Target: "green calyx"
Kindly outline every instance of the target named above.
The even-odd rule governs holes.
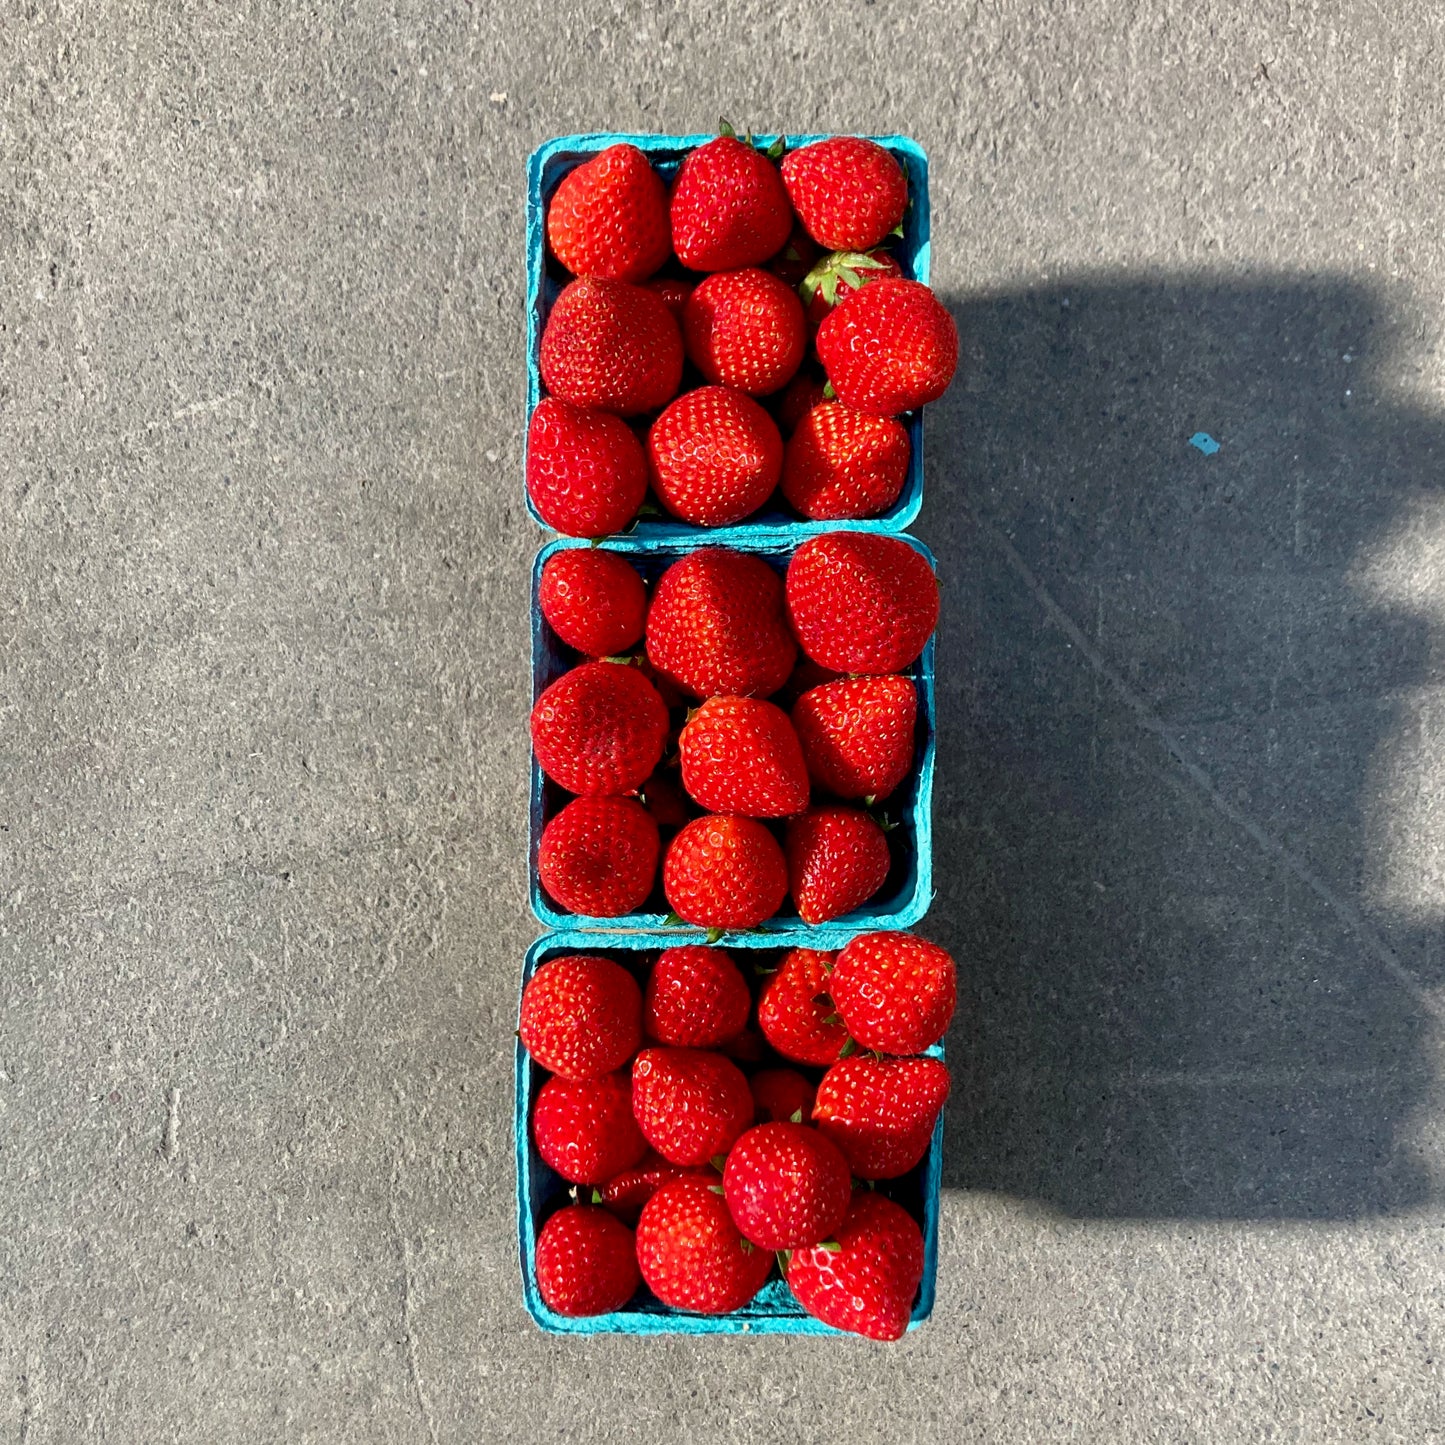
[[[780,135],[763,151],[769,159],[778,160],[785,151],[785,139]],[[718,127],[719,135],[726,138],[739,139],[737,129],[726,117],[720,117]],[[742,138],[745,144],[751,148],[756,148],[756,142],[752,131],[749,127]]]
[[[836,1254],[841,1252],[841,1245],[838,1241],[825,1241],[818,1246],[824,1250],[832,1254]]]
[[[802,1109],[794,1110],[789,1117],[789,1121],[800,1125],[803,1121]]]
[[[725,936],[726,930],[721,928],[712,927],[707,929],[705,934],[706,942],[710,945],[715,945]]]
[[[882,269],[885,264],[866,252],[834,252],[824,257],[812,268],[799,285],[799,293],[805,307],[810,306],[815,296],[820,293],[830,307],[838,304],[840,282],[855,291],[865,283],[864,272]]]

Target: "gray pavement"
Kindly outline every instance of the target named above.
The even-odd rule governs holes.
[[[0,1439],[32,1445],[109,1442],[593,1440],[1424,1441],[1445,1439],[1445,1134],[1440,1115],[1445,970],[1445,189],[1441,158],[1445,19],[1432,3],[746,4],[728,8],[449,3],[180,6],[9,1],[0,14]],[[935,1319],[897,1348],[785,1340],[556,1342],[534,1331],[520,1307],[513,1226],[509,1064],[518,961],[534,931],[524,895],[527,568],[539,539],[520,505],[522,165],[536,142],[569,129],[705,129],[719,112],[761,128],[912,132],[932,155],[936,280],[964,328],[969,375],[931,415],[924,536],[944,567],[938,898],[926,929],[964,961]]]

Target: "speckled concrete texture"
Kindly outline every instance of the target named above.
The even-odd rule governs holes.
[[[0,1441],[91,1442],[837,1441],[1428,1441],[1445,1439],[1445,1056],[1445,354],[1445,12],[1428,1],[979,4],[491,4],[484,0],[182,6],[9,1],[0,14]],[[540,540],[521,507],[523,171],[533,145],[570,129],[705,129],[720,112],[761,129],[909,131],[932,155],[935,278],[964,331],[968,375],[931,414],[923,535],[943,561],[938,897],[925,929],[964,964],[935,1319],[898,1347],[781,1340],[556,1342],[533,1329],[519,1303],[512,1200],[510,1062],[517,968],[534,929],[524,898],[527,564]]]

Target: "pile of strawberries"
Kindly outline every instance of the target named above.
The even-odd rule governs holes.
[[[924,1270],[924,1239],[912,1213],[890,1196],[925,1156],[950,1085],[947,1067],[924,1053],[942,1037],[955,1010],[955,963],[943,949],[906,933],[860,934],[837,953],[796,948],[760,968],[757,995],[724,949],[699,945],[668,948],[657,955],[642,986],[626,966],[600,955],[562,955],[542,964],[523,991],[519,1034],[531,1058],[551,1075],[538,1092],[531,1126],[541,1159],[573,1186],[576,1199],[548,1217],[536,1241],[538,1290],[551,1310],[574,1317],[619,1310],[643,1283],[664,1305],[681,1310],[723,1315],[748,1305],[777,1268],[802,1308],[829,1325],[883,1340],[898,1339],[906,1328]]]
[[[550,200],[545,225],[552,257],[571,275],[551,306],[541,340],[540,369],[547,393],[532,412],[527,447],[527,489],[539,517],[558,533],[596,538],[624,530],[647,504],[700,528],[740,523],[781,494],[802,517],[826,521],[874,517],[887,511],[900,497],[910,462],[909,432],[898,418],[941,396],[955,374],[959,346],[952,317],[925,284],[906,278],[886,244],[900,232],[909,200],[905,172],[886,149],[867,139],[840,136],[810,144],[777,160],[782,142],[764,153],[725,126],[723,134],[685,156],[669,189],[640,149],[614,144],[564,176]]]
[[[871,533],[836,532],[809,539],[793,553],[783,578],[759,556],[721,548],[692,550],[668,567],[648,596],[643,578],[626,557],[600,549],[574,548],[552,554],[541,573],[540,606],[554,633],[586,658],[545,689],[530,715],[533,750],[544,773],[574,797],[545,824],[538,855],[540,879],[557,906],[583,916],[609,919],[637,910],[654,891],[660,863],[663,895],[676,920],[720,933],[756,927],[777,914],[789,893],[803,922],[816,925],[853,912],[883,888],[892,868],[890,845],[877,809],[908,777],[914,763],[917,691],[906,670],[917,660],[936,625],[940,601],[936,579],[924,556],[903,540]],[[780,841],[768,824],[786,820]]]
[[[716,1315],[742,1311],[778,1270],[800,1307],[828,1325],[888,1341],[905,1333],[925,1271],[920,1174],[950,1086],[937,1049],[956,1007],[955,963],[943,948],[901,931],[802,935],[832,948],[776,946],[746,977],[718,939],[765,925],[791,904],[807,926],[843,919],[886,892],[897,872],[886,811],[913,777],[919,716],[918,663],[939,619],[939,587],[925,553],[904,537],[837,529],[751,551],[713,545],[638,551],[569,545],[552,550],[540,574],[539,607],[569,664],[538,697],[529,720],[534,757],[550,784],[536,866],[549,900],[584,923],[668,908],[671,921],[705,930],[708,942],[661,948],[655,936],[606,954],[554,951],[523,989],[519,1038],[544,1079],[529,1121],[536,1153],[573,1194],[541,1223],[532,1264],[544,1304],[565,1317],[621,1311],[644,1287],[668,1309]],[[701,529],[735,525],[774,508],[823,524],[883,516],[899,501],[912,461],[907,415],[942,395],[956,371],[959,341],[947,309],[889,252],[910,204],[906,174],[886,148],[857,137],[763,150],[725,130],[684,157],[669,187],[637,146],[616,144],[566,173],[549,200],[545,225],[555,292],[540,341],[542,396],[529,419],[525,484],[535,512],[555,531],[598,542],[656,511]]]

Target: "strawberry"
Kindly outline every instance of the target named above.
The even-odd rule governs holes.
[[[771,1250],[807,1248],[829,1237],[844,1219],[851,1197],[851,1177],[847,1162],[837,1147],[812,1127],[787,1121],[757,1125],[742,1135],[728,1154],[723,1176],[725,1198],[731,1215],[744,1235],[761,1248]]]
[[[952,317],[927,286],[911,280],[887,278],[872,282],[846,297],[821,323],[816,338],[817,351],[838,399],[856,410],[891,416],[916,409],[940,397],[952,380],[958,361],[958,334]]]
[[[703,1166],[683,1166],[669,1163],[653,1150],[649,1150],[639,1162],[608,1179],[594,1194],[594,1200],[621,1219],[635,1221],[641,1208],[658,1188],[676,1178],[699,1177],[710,1183],[717,1182],[717,1172],[710,1164]]]
[[[866,1049],[897,1054],[918,1053],[938,1042],[946,1032],[956,1006],[956,967],[951,954],[936,944],[903,932],[872,932],[854,937],[838,955],[832,978],[831,995],[852,1037]]]
[[[668,1162],[684,1165],[702,1165],[718,1155],[725,1155],[753,1119],[753,1100],[744,1076],[734,1063],[718,1054],[690,1048],[660,1047],[643,1049],[634,1060],[632,1071],[632,1110],[643,1137]]]
[[[641,1043],[641,993],[633,976],[616,962],[595,955],[568,955],[555,958],[542,965],[525,987],[521,999],[519,1037],[528,1054],[542,1067],[562,1077],[575,1080],[597,1079],[621,1067],[633,1056]]]
[[[623,530],[634,518],[646,494],[648,481],[646,455],[641,442],[624,421],[605,412],[589,411],[549,396],[538,402],[529,424],[526,464],[526,487],[534,507],[545,524],[565,536],[600,537]]]
[[[767,271],[751,268],[715,273],[701,282],[688,299],[682,318],[686,354],[710,383],[726,385],[755,397],[771,393],[785,385],[800,365],[808,339],[798,295],[784,282]]]
[[[844,251],[831,253],[815,264],[799,284],[799,293],[809,322],[815,329],[828,314],[852,292],[873,281],[889,277],[902,278],[904,273],[896,259],[884,249],[866,252]]]
[[[769,830],[754,819],[715,813],[688,823],[670,842],[663,860],[663,887],[669,905],[681,920],[699,927],[726,931],[754,928],[776,913],[787,894],[786,862],[782,850]]]
[[[783,497],[802,515],[814,520],[854,519],[879,515],[897,502],[906,478],[911,450],[907,429],[898,420],[854,411],[836,401],[826,401],[812,409],[796,427],[786,447],[782,484]]]
[[[913,763],[918,693],[912,680],[902,675],[843,679],[809,689],[793,705],[792,718],[812,781],[818,786],[843,798],[876,800],[890,796],[905,779]]]
[[[686,304],[693,290],[693,284],[689,281],[674,277],[658,277],[647,282],[646,287],[660,297],[678,322],[681,328]]]
[[[707,1049],[721,1045],[738,1035],[747,1025],[752,999],[747,985],[728,953],[716,947],[690,945],[666,949],[660,954],[649,975],[644,992],[643,1021],[647,1035],[666,1045]]]
[[[799,372],[783,392],[775,408],[780,430],[784,435],[791,435],[803,419],[812,409],[825,401],[824,382],[809,369]]]
[[[655,879],[660,847],[657,824],[643,806],[629,797],[593,796],[574,799],[546,824],[539,843],[538,868],[541,881],[554,902],[570,912],[593,917],[617,917],[638,908],[648,897]]]
[[[576,547],[554,553],[543,566],[539,588],[539,604],[542,615],[562,642],[591,657],[603,657],[624,653],[641,640],[646,612],[646,590],[637,570],[619,554],[595,548]]]
[[[938,1117],[949,1092],[949,1073],[942,1061],[929,1057],[880,1060],[860,1054],[832,1064],[819,1086],[812,1115],[820,1130],[837,1144],[858,1176],[869,1180],[901,1177],[917,1165],[928,1149]]]
[[[834,953],[801,948],[786,953],[775,973],[768,978],[761,989],[757,1010],[758,1025],[770,1044],[781,1056],[802,1064],[827,1065],[837,1060],[848,1041],[846,1028],[838,1018],[827,994]]]
[[[676,780],[662,773],[654,773],[643,785],[638,797],[660,828],[677,828],[685,824],[691,817],[686,796]]]
[[[795,1297],[809,1313],[826,1324],[881,1341],[897,1340],[905,1334],[924,1271],[925,1251],[918,1223],[896,1202],[874,1192],[860,1191],[854,1198],[833,1242],[794,1253],[787,1266],[787,1281]]]
[[[645,280],[669,258],[671,243],[666,191],[663,182],[638,147],[617,143],[565,174],[548,204],[546,227],[550,247],[561,264],[578,276],[630,282]]]
[[[691,552],[672,565],[655,585],[645,628],[647,657],[652,665],[692,696],[771,694],[786,682],[796,658],[797,647],[784,618],[782,579],[760,558],[720,548],[709,548]]]
[[[809,801],[809,781],[801,747],[787,714],[770,702],[744,697],[713,697],[691,714],[680,735],[679,746],[683,783],[688,793],[706,810],[762,818],[784,817],[802,811]]]
[[[636,789],[651,773],[662,756],[668,729],[667,711],[655,689],[634,667],[608,662],[588,662],[565,673],[544,691],[532,709],[530,722],[533,750],[544,773],[569,791],[578,794],[625,793]]]
[[[771,1270],[774,1254],[758,1249],[737,1230],[719,1188],[699,1178],[682,1178],[662,1185],[643,1206],[636,1233],[637,1259],[644,1282],[665,1306],[710,1314],[726,1314],[740,1309],[758,1293]]]
[[[627,416],[660,409],[676,392],[682,375],[683,353],[679,324],[660,296],[645,288],[619,281],[580,279],[568,284],[553,304],[540,343],[541,376],[549,392],[572,404]]]
[[[868,814],[860,810],[832,805],[813,808],[788,822],[785,845],[791,893],[801,919],[809,926],[822,923],[850,913],[876,894],[884,885],[892,862],[884,830]]]
[[[595,1185],[636,1164],[646,1152],[646,1145],[631,1110],[631,1094],[627,1076],[611,1072],[597,1079],[574,1080],[553,1076],[538,1092],[533,1115],[533,1132],[539,1154],[547,1165],[570,1182]]]
[[[695,525],[713,527],[738,522],[762,506],[776,489],[782,470],[783,444],[774,421],[756,401],[724,386],[704,386],[681,395],[662,412],[649,431],[647,445],[652,484],[662,505],[672,514]]]
[[[907,203],[907,177],[896,159],[878,143],[859,137],[841,136],[818,141],[791,153],[783,160],[781,171],[788,198],[809,235],[826,250],[866,251],[877,245],[901,224]]]
[[[789,620],[805,654],[821,664],[841,672],[878,674],[897,672],[917,660],[938,621],[939,593],[937,579],[922,554],[898,538],[864,532],[833,532],[807,540],[792,556],[786,578],[786,603]]]
[[[817,1090],[799,1071],[788,1068],[763,1069],[750,1077],[749,1084],[756,1105],[756,1116],[760,1121],[801,1122],[811,1118]]]
[[[757,265],[770,258],[785,245],[794,219],[777,166],[770,159],[727,132],[685,156],[674,181],[670,201],[672,246],[683,265],[693,270],[715,272]]]
[[[546,1222],[537,1240],[535,1260],[538,1288],[546,1305],[557,1313],[571,1317],[597,1315],[621,1309],[635,1293],[640,1282],[633,1232],[608,1212],[593,1206],[576,1204],[561,1209]]]
[[[817,260],[820,253],[818,247],[799,222],[794,221],[788,240],[780,251],[768,261],[767,269],[791,287],[796,287],[802,282]]]

